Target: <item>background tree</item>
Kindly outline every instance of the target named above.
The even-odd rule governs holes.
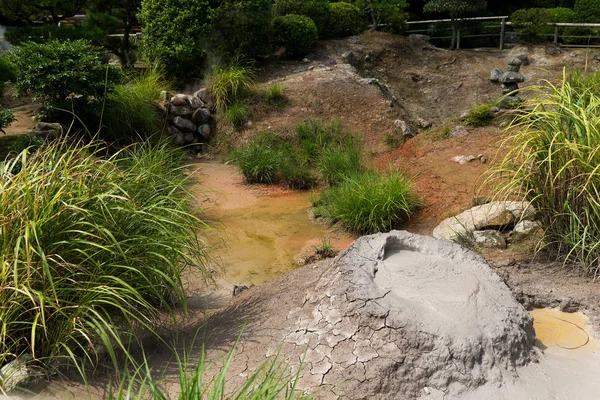
[[[36,21],[45,20],[49,17],[53,23],[57,24],[61,19],[72,16],[81,11],[87,0],[0,0],[0,12],[3,16],[16,22],[25,23],[31,23]]]
[[[471,13],[483,10],[487,7],[487,3],[483,0],[430,0],[424,7],[424,13],[429,14],[442,14],[446,15],[451,19],[452,31],[452,37],[450,49],[454,49],[457,43],[458,21],[461,17],[464,17]]]
[[[395,33],[400,33],[404,28],[404,24],[406,20],[406,14],[403,12],[409,7],[405,0],[358,0],[356,4],[363,12],[369,16],[369,20],[372,25],[372,30],[383,30]],[[384,24],[385,26],[379,27],[380,24]]]

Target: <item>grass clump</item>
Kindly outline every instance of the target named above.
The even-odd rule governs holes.
[[[362,153],[360,148],[354,143],[347,143],[346,146],[339,145],[328,147],[322,150],[318,160],[317,167],[323,181],[329,186],[333,186],[341,182],[346,176],[356,174],[362,170]]]
[[[239,128],[243,126],[247,120],[249,115],[249,111],[248,107],[245,103],[240,101],[237,101],[229,105],[228,105],[225,111],[225,117],[234,127]]]
[[[405,220],[415,211],[419,203],[410,181],[394,171],[386,175],[373,171],[367,171],[362,173],[346,176],[339,185],[324,190],[316,202],[314,210],[314,215],[342,225],[346,229],[361,234],[369,234],[389,230],[396,224]]]
[[[246,65],[241,57],[234,57],[230,63],[224,66],[218,66],[214,67],[210,81],[211,92],[215,99],[215,106],[219,109],[224,109],[230,104],[239,99],[245,92],[249,90],[253,83],[256,76],[250,64]]]
[[[485,126],[491,123],[494,118],[494,114],[491,110],[493,106],[490,104],[483,103],[474,106],[470,109],[466,117],[463,121],[465,125],[472,126]]]
[[[157,68],[152,68],[140,74],[131,77],[128,83],[115,86],[114,90],[109,94],[104,111],[102,122],[103,126],[102,133],[103,138],[122,144],[126,144],[147,139],[162,129],[162,121],[155,104],[161,97],[161,92],[170,90],[170,83],[164,79],[161,71]]]
[[[0,364],[10,361],[11,355],[31,354],[36,362],[48,364],[59,359],[74,361],[83,375],[82,364],[97,363],[96,352],[104,347],[113,357],[115,348],[125,348],[128,334],[132,336],[142,328],[151,328],[160,308],[170,308],[174,301],[186,304],[180,275],[186,267],[197,266],[208,276],[208,272],[203,266],[203,250],[196,233],[203,223],[191,213],[178,153],[166,144],[142,144],[124,149],[106,159],[100,157],[100,147],[94,144],[78,147],[59,141],[47,145],[43,151],[31,152],[24,151],[0,165],[0,266],[0,318],[3,328],[0,332]],[[20,172],[12,173],[16,163],[20,163]]]
[[[280,142],[275,136],[269,133],[264,133],[254,139],[243,148],[234,151],[233,156],[236,160],[241,171],[248,183],[263,183],[270,184],[276,182],[283,158]]]
[[[536,209],[545,232],[543,247],[597,274],[600,263],[600,204],[597,197],[600,189],[600,74],[586,75],[576,73],[570,76],[565,75],[558,85],[548,83],[548,87],[537,87],[539,95],[532,103],[533,108],[520,114],[513,121],[510,135],[504,145],[511,149],[487,181],[497,185],[499,196],[519,196],[531,202]]]

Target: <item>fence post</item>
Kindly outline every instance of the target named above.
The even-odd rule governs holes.
[[[460,27],[458,27],[457,32],[457,38],[456,49],[458,50],[460,49],[460,45],[461,33]]]
[[[555,25],[554,34],[554,44],[557,45],[558,45],[558,32],[559,30],[557,25]]]
[[[506,19],[502,17],[501,22],[500,40],[499,49],[502,50],[503,50],[504,43],[505,27],[506,23]]]

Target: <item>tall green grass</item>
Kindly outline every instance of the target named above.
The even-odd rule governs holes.
[[[162,91],[168,91],[171,87],[169,82],[165,80],[159,68],[153,67],[138,75],[133,75],[127,83],[115,86],[114,90],[109,95],[104,108],[102,118],[102,137],[122,144],[126,144],[144,140],[152,136],[163,128],[163,122],[155,103],[160,100]]]
[[[388,175],[373,171],[368,171],[346,176],[338,186],[331,187],[323,191],[315,202],[313,212],[316,217],[324,218],[334,223],[339,223],[346,229],[361,234],[367,234],[390,230],[395,224],[405,221],[418,207],[419,201],[412,187],[412,183],[406,178],[395,172],[390,172]]]
[[[499,197],[518,196],[531,202],[536,208],[545,232],[543,247],[550,250],[590,271],[598,274],[600,262],[600,74],[588,75],[576,73],[569,76],[565,74],[561,82],[555,85],[548,81],[547,86],[534,88],[538,96],[532,103],[532,109],[517,116],[511,127],[509,136],[503,146],[509,152],[485,183],[496,184]]]
[[[31,152],[24,151],[0,166],[0,305],[0,365],[19,354],[30,353],[38,363],[48,365],[58,360],[73,362],[83,375],[82,365],[97,363],[97,353],[103,349],[114,357],[116,348],[126,348],[126,337],[147,328],[151,329],[160,308],[170,309],[175,302],[186,304],[180,275],[187,267],[198,267],[208,277],[202,245],[197,235],[203,223],[191,213],[190,196],[186,193],[179,153],[165,144],[141,144],[126,148],[107,158],[100,157],[102,148],[94,144],[77,147],[61,141],[47,145],[43,151]],[[20,172],[13,173],[16,163],[20,163]]]
[[[215,99],[215,105],[217,109],[224,109],[230,104],[240,99],[244,92],[248,91],[252,85],[256,76],[251,64],[250,66],[243,58],[237,56],[232,59],[229,64],[221,66],[215,66],[212,71],[209,84],[211,92]]]

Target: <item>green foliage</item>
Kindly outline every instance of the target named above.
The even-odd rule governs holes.
[[[225,110],[225,118],[233,125],[238,128],[243,126],[248,119],[249,114],[249,110],[248,105],[241,101],[237,101],[227,106]]]
[[[7,57],[0,57],[0,97],[4,96],[5,83],[9,81],[14,82],[16,79],[16,72],[12,64]]]
[[[338,252],[334,249],[329,239],[322,239],[321,243],[317,246],[313,246],[314,249],[316,254],[322,259],[334,257],[336,256]]]
[[[292,14],[305,16],[311,19],[315,23],[320,37],[328,36],[326,31],[329,26],[330,10],[331,5],[329,0],[275,0],[274,7],[274,12],[276,16],[282,16]]]
[[[431,0],[426,3],[423,9],[425,14],[448,14],[453,19],[458,18],[467,14],[481,10],[486,8],[486,2],[482,0]]]
[[[248,57],[266,56],[270,54],[271,50],[270,44],[271,40],[270,26],[272,17],[272,0],[225,0],[217,7],[212,10],[211,15],[212,32],[213,40],[218,48],[226,54],[232,54],[241,53]]]
[[[358,141],[340,145],[332,146],[324,148],[320,153],[317,167],[321,177],[325,183],[331,186],[338,184],[347,176],[356,174],[362,170],[362,153]]]
[[[596,23],[600,20],[600,0],[576,0],[573,8],[577,18],[577,22],[581,22]]]
[[[286,54],[293,56],[300,56],[310,52],[318,38],[318,31],[314,22],[309,18],[301,15],[289,14],[290,15],[280,16],[273,19],[272,24],[274,44],[278,46],[283,46],[286,50]]]
[[[273,84],[266,89],[264,93],[267,102],[273,104],[279,104],[285,101],[286,99],[283,86],[279,84]]]
[[[361,9],[365,11],[370,17],[369,22],[384,26],[378,26],[376,29],[396,34],[402,34],[407,28],[406,22],[408,18],[408,14],[404,12],[408,7],[406,0],[359,0],[354,3]]]
[[[59,41],[72,40],[88,40],[94,42],[100,42],[104,36],[104,32],[100,29],[77,26],[60,26],[52,24],[40,25],[28,25],[14,29],[5,33],[6,40],[14,46],[19,46],[27,42],[44,43],[54,39]]]
[[[31,23],[50,19],[55,25],[63,18],[75,15],[81,9],[85,2],[84,0],[0,0],[0,14],[5,17],[11,20],[23,23]]]
[[[199,76],[204,69],[206,40],[210,31],[208,0],[143,0],[140,13],[138,17],[143,25],[143,33],[141,41],[141,47],[144,57],[150,61],[159,63],[169,78],[173,78],[182,81],[188,78]]]
[[[600,242],[600,206],[597,199],[600,188],[600,153],[597,148],[600,141],[600,74],[586,75],[576,73],[568,77],[564,76],[560,85],[535,88],[539,96],[531,102],[533,108],[517,115],[509,137],[503,145],[510,150],[486,183],[496,184],[499,196],[521,196],[532,203],[537,212],[545,233],[542,245],[591,272],[598,273]]]
[[[29,151],[35,151],[40,148],[44,145],[44,141],[40,138],[34,135],[28,134],[23,135],[19,135],[19,137],[11,146],[9,150],[10,154],[16,155],[22,153],[25,149],[29,149]]]
[[[300,124],[296,128],[296,138],[302,151],[308,159],[313,161],[317,160],[323,150],[332,145],[343,146],[354,143],[355,139],[351,133],[343,129],[339,121],[332,121],[325,123],[319,120],[310,119]]]
[[[314,215],[342,225],[346,229],[361,234],[369,234],[389,230],[399,223],[407,219],[416,209],[419,203],[410,181],[393,171],[386,175],[371,170],[361,173],[348,176],[338,185],[327,189],[322,192],[314,210]]]
[[[327,37],[338,38],[355,35],[363,32],[366,28],[366,23],[360,10],[354,5],[344,2],[331,3],[331,14],[327,31]]]
[[[463,121],[465,125],[472,126],[484,126],[489,124],[494,118],[494,114],[491,109],[493,105],[485,103],[481,103],[473,106],[469,111],[466,118]]]
[[[123,145],[134,142],[146,140],[161,130],[163,122],[156,108],[156,102],[161,99],[161,92],[170,90],[169,82],[165,81],[159,68],[151,68],[138,75],[133,75],[127,83],[116,86],[109,95],[104,110],[101,134],[102,138]]]
[[[283,154],[280,144],[277,138],[269,133],[265,133],[252,140],[249,144],[242,148],[235,151],[234,156],[241,171],[248,183],[265,183],[270,184],[277,181],[278,173],[282,162]]]
[[[222,66],[214,66],[209,85],[211,92],[215,99],[215,105],[218,109],[222,109],[239,99],[247,92],[253,83],[256,76],[254,71],[251,65],[247,65],[241,57],[235,56],[228,65]]]
[[[40,44],[29,42],[10,52],[8,56],[15,69],[17,76],[15,85],[19,94],[30,93],[34,99],[41,99],[51,107],[64,107],[71,109],[70,104],[86,105],[92,103],[98,103],[104,96],[121,78],[119,71],[105,63],[99,49],[82,40],[60,42],[56,40],[51,40],[46,43]]]
[[[511,14],[510,20],[517,31],[530,39],[538,37],[542,35],[548,35],[554,33],[554,28],[547,25],[547,23],[558,22],[575,22],[576,18],[574,10],[566,8],[531,8],[518,10]]]
[[[12,111],[13,110],[0,108],[0,132],[5,133],[4,130],[7,127],[13,122],[16,120]]]
[[[292,148],[288,146],[284,146],[282,149],[281,157],[281,163],[278,174],[281,181],[290,188],[296,190],[306,190],[311,188],[316,185],[317,179],[308,161]]]
[[[14,355],[29,353],[41,364],[72,360],[84,374],[80,366],[87,363],[96,364],[96,353],[104,347],[113,357],[115,348],[125,349],[127,341],[145,328],[151,329],[159,309],[168,310],[175,301],[186,304],[180,275],[187,267],[196,266],[208,276],[201,244],[196,234],[203,225],[189,210],[190,197],[185,190],[186,181],[180,164],[181,154],[165,144],[141,144],[121,150],[106,160],[99,157],[100,146],[93,144],[77,147],[62,141],[47,145],[43,151],[21,153],[0,165],[0,214],[4,217],[0,223],[0,265],[2,269],[0,276],[0,316],[3,326],[0,336],[0,353],[4,364]],[[16,163],[21,163],[21,171],[15,175],[11,172]]]

